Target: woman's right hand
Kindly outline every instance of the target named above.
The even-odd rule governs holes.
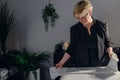
[[[63,64],[59,62],[60,63],[58,63],[54,66],[57,68],[59,68],[63,67]]]
[[[63,57],[59,62],[60,63],[58,63],[54,66],[57,68],[63,67],[63,66],[65,63],[70,57],[71,56],[67,53],[65,53]]]

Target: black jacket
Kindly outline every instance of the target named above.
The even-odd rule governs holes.
[[[89,57],[88,52],[89,54],[88,50],[88,46],[84,31],[84,27],[85,28],[79,21],[78,23],[71,27],[70,32],[70,45],[67,50],[66,52],[70,55],[73,57],[71,57],[74,64],[81,64],[88,65],[89,62],[88,57]],[[100,62],[101,60],[106,53],[106,48],[110,47],[111,45],[112,47],[112,44],[110,36],[108,30],[108,26],[104,23],[100,21],[96,20],[94,20],[94,25],[93,23],[94,27],[93,32],[95,32],[96,36],[97,36],[96,39],[97,46],[96,46],[98,54],[99,60]]]

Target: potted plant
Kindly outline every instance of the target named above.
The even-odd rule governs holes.
[[[49,2],[49,4],[45,6],[45,7],[42,11],[42,18],[44,22],[45,26],[45,31],[47,32],[48,31],[48,27],[51,22],[51,26],[54,27],[55,23],[55,20],[59,18],[59,16],[56,12],[56,9],[52,6],[54,5]]]
[[[46,53],[45,55],[45,52],[43,52],[40,54],[32,53],[28,52],[24,47],[23,51],[18,51],[17,54],[15,54],[11,55],[13,59],[18,70],[17,72],[21,75],[24,74],[23,76],[25,76],[21,79],[24,80],[26,80],[30,72],[32,72],[32,73],[34,76],[35,80],[37,80],[37,76],[36,69],[40,68],[39,67],[40,62],[43,60],[47,60],[48,56],[49,57]]]
[[[14,12],[10,10],[8,6],[8,2],[3,0],[4,1],[0,0],[0,43],[1,53],[5,53],[6,51],[6,43],[8,35],[12,29],[14,26],[15,28],[15,26],[17,22],[15,18]]]

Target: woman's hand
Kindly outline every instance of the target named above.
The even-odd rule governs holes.
[[[110,58],[112,57],[113,50],[112,47],[109,47],[108,49],[107,47],[107,51]]]
[[[57,68],[63,67],[63,64],[59,62],[60,63],[58,63],[54,66]]]
[[[63,57],[60,61],[60,62],[55,65],[56,69],[57,68],[63,67],[63,66],[65,63],[70,57],[71,56],[67,53],[65,53]]]

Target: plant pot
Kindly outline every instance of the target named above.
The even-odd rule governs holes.
[[[0,80],[6,80],[8,76],[8,70],[6,68],[2,68],[1,70],[0,68]]]
[[[31,70],[28,76],[28,79],[26,80],[35,80],[35,78],[32,72]],[[36,70],[37,74],[37,80],[40,80],[40,69],[38,69]]]

